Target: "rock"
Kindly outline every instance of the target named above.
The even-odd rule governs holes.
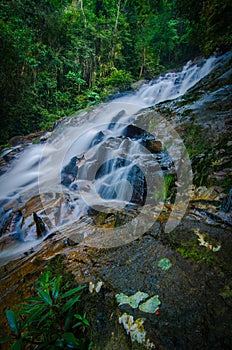
[[[45,134],[40,137],[40,141],[43,142],[47,141],[52,135],[52,132],[46,132]]]
[[[147,147],[150,152],[154,153],[158,153],[162,151],[162,145],[161,141],[155,140],[148,140],[147,143]]]
[[[36,232],[37,238],[41,238],[42,237],[46,234],[47,230],[46,226],[41,218],[34,212],[33,213],[33,218],[35,222],[36,226]]]
[[[91,148],[96,145],[103,141],[103,140],[105,136],[105,135],[103,131],[99,131],[95,136],[92,141],[89,148]]]
[[[144,84],[148,82],[149,81],[144,80],[140,80],[132,84],[131,85],[132,90],[137,90]]]
[[[162,151],[162,145],[161,141],[155,139],[155,137],[151,134],[144,130],[140,128],[135,125],[129,125],[125,128],[124,135],[124,136],[130,138],[134,140],[140,140],[140,141],[144,147],[146,147],[149,151],[153,153],[157,153]]]
[[[224,201],[221,207],[221,211],[222,210],[225,212],[229,212],[232,208],[232,189],[230,189],[230,191],[228,195]]]
[[[79,159],[79,158],[75,156],[70,161],[62,170],[61,173],[61,184],[67,187],[76,179],[78,172],[78,168],[77,163]]]
[[[145,176],[139,167],[135,165],[132,168],[128,175],[128,181],[131,185],[133,190],[132,193],[130,201],[132,203],[140,205],[144,205],[144,204],[146,200],[147,193],[146,180]]]
[[[114,129],[115,125],[117,125],[119,123],[120,125],[120,120],[123,116],[127,115],[126,114],[125,110],[122,110],[113,117],[111,122],[108,127],[109,131],[110,130]]]
[[[16,136],[12,137],[9,141],[9,143],[13,146],[17,146],[21,144],[25,143],[25,140],[23,136]]]
[[[0,154],[0,158],[4,159],[5,162],[9,162],[13,159],[14,159],[17,154],[21,151],[22,151],[23,147],[22,149],[21,145],[17,145],[19,146],[12,147],[8,149],[4,149]]]
[[[191,199],[195,201],[220,201],[223,197],[223,189],[219,187],[215,186],[208,188],[206,186],[203,186],[196,188],[193,194]]]
[[[68,237],[69,238],[66,238],[63,242],[65,246],[71,246],[69,247],[75,246],[79,243],[75,241]]]
[[[125,129],[123,135],[126,137],[133,139],[138,139],[146,137],[150,134],[148,133],[139,127],[135,125],[129,124]]]

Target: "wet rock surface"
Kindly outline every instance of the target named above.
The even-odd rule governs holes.
[[[216,187],[221,187],[226,195],[228,195],[232,186],[232,161],[231,154],[232,150],[231,137],[232,96],[231,92],[232,76],[231,66],[232,60],[232,56],[229,52],[226,57],[226,61],[200,82],[186,93],[183,97],[176,100],[161,104],[157,108],[162,115],[176,123],[176,130],[183,138],[190,157],[194,176],[194,182],[197,186]]]
[[[115,215],[107,211],[100,215],[95,213],[84,222],[80,218],[71,224],[67,223],[70,216],[74,215],[72,202],[66,193],[55,194],[51,193],[34,196],[24,205],[20,199],[10,205],[3,207],[7,215],[1,225],[3,238],[11,242],[7,231],[12,224],[20,223],[21,217],[15,220],[15,214],[20,211],[28,227],[32,227],[36,236],[36,227],[33,221],[33,211],[42,218],[47,227],[51,229],[52,224],[62,225],[60,230],[53,230],[34,247],[27,247],[10,262],[6,262],[0,267],[1,315],[6,308],[19,303],[34,293],[35,283],[40,274],[48,264],[53,264],[55,269],[59,269],[59,259],[63,260],[62,273],[72,273],[72,283],[86,285],[83,304],[91,325],[94,349],[120,350],[141,349],[148,348],[148,343],[140,343],[132,340],[118,320],[126,313],[136,319],[144,319],[143,325],[151,348],[163,350],[185,350],[232,349],[232,269],[231,265],[232,251],[231,174],[232,170],[231,157],[231,95],[231,56],[228,60],[183,97],[173,101],[160,104],[154,112],[152,108],[140,115],[150,132],[155,134],[155,126],[154,115],[159,114],[172,121],[179,134],[183,137],[190,156],[194,174],[194,182],[191,199],[185,215],[180,224],[170,233],[165,232],[165,225],[174,206],[169,192],[166,202],[153,226],[140,237],[120,247],[103,249],[90,247],[85,237],[94,234],[95,230],[107,235],[107,229],[112,229],[136,216],[136,209]],[[121,293],[130,296],[139,291],[147,293],[150,298],[157,295],[161,303],[154,313],[144,312],[138,307],[132,308],[129,304],[118,305],[115,295]],[[90,282],[95,285],[100,281],[104,282],[99,293],[87,291]],[[171,264],[167,270],[161,268],[161,259],[167,259]],[[5,335],[6,325],[6,318],[1,317],[1,330]],[[102,134],[98,133],[96,144],[101,143]],[[160,152],[163,145],[156,144]],[[148,142],[157,142],[156,139]]]
[[[98,249],[87,247],[82,244],[71,246],[64,239],[62,233],[57,233],[53,238],[31,252],[27,252],[24,258],[10,263],[1,269],[2,280],[1,285],[3,301],[1,305],[1,312],[7,306],[17,303],[33,293],[35,280],[47,264],[54,259],[54,268],[58,268],[57,259],[62,256],[65,262],[63,273],[71,272],[77,284],[83,284],[88,287],[89,282],[96,283],[102,281],[103,285],[99,293],[85,293],[84,299],[85,307],[92,328],[94,343],[94,349],[143,349],[143,346],[131,341],[118,321],[125,312],[137,319],[142,318],[146,319],[144,324],[148,339],[159,349],[230,349],[231,343],[232,305],[230,292],[232,287],[231,272],[231,258],[232,240],[229,228],[214,227],[191,220],[186,218],[178,228],[170,234],[165,234],[161,223],[157,222],[149,232],[139,239],[127,245],[113,249]],[[144,313],[137,308],[133,309],[128,305],[117,305],[115,295],[121,293],[132,295],[138,291],[142,291],[150,296],[158,295],[161,302],[158,313]],[[195,230],[199,230],[215,245],[220,242],[221,249],[215,252],[200,245]],[[162,270],[159,266],[159,261],[164,258],[168,258],[172,265],[168,270]]]

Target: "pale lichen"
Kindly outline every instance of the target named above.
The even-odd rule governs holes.
[[[139,305],[139,310],[140,310],[147,313],[155,313],[159,308],[159,306],[161,303],[158,297],[158,295],[155,295],[143,303]]]
[[[141,344],[142,344],[148,349],[155,349],[155,345],[148,339],[146,339],[146,332],[143,324],[144,324],[145,319],[141,318],[134,320],[133,316],[130,315],[126,313],[125,313],[120,317],[119,318],[119,323],[122,324],[128,335],[129,334],[133,343],[135,341]]]
[[[95,291],[97,293],[99,293],[103,284],[103,283],[102,281],[98,281],[96,285],[95,287],[95,285],[91,280],[89,283],[89,292],[92,293]]]
[[[133,308],[137,308],[140,302],[145,299],[149,297],[150,296],[146,293],[139,291],[134,294],[135,295],[128,296],[123,293],[117,294],[116,295],[116,299],[119,304],[119,306],[124,304],[128,304]]]
[[[158,267],[165,271],[170,269],[172,266],[172,264],[168,258],[163,258],[159,261],[158,266]]]
[[[195,229],[194,232],[198,237],[198,239],[200,246],[204,246],[208,249],[214,251],[212,252],[217,252],[221,249],[221,245],[219,244],[216,246],[214,246],[210,243],[205,240],[205,234],[200,233],[199,229]]]

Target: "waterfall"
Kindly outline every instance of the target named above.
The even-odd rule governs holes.
[[[159,103],[164,101],[171,100],[177,98],[181,96],[189,89],[208,74],[209,74],[214,67],[217,61],[217,57],[211,57],[208,59],[203,61],[200,65],[194,64],[190,61],[185,65],[181,71],[175,72],[169,72],[164,75],[152,80],[148,83],[144,84],[135,95],[131,96],[128,100],[129,103],[136,103],[136,101],[140,101],[143,105],[148,107]]]
[[[96,107],[91,112],[84,112],[68,118],[55,129],[52,136],[47,142],[28,146],[24,150],[0,178],[0,201],[2,209],[1,227],[6,227],[11,217],[8,213],[20,209],[24,216],[23,220],[18,221],[17,231],[24,234],[24,241],[35,239],[35,226],[32,219],[32,215],[28,215],[29,201],[33,202],[32,198],[40,199],[42,206],[38,205],[37,211],[47,225],[50,231],[71,222],[75,222],[88,215],[89,208],[124,208],[129,205],[143,206],[148,195],[147,191],[150,174],[146,172],[148,166],[152,165],[152,172],[156,172],[156,186],[163,183],[163,174],[177,172],[173,163],[175,155],[161,150],[153,152],[146,150],[147,144],[158,139],[141,127],[134,130],[134,135],[128,130],[128,125],[133,125],[137,114],[140,110],[167,100],[174,99],[182,95],[210,72],[220,60],[215,57],[211,57],[198,64],[188,62],[180,72],[170,72],[145,84],[136,92],[115,99],[109,102]],[[72,158],[74,163],[70,163]]]

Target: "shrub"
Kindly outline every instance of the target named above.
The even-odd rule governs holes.
[[[78,303],[80,299],[82,290],[86,287],[81,286],[68,290],[67,284],[62,285],[62,276],[52,277],[50,271],[46,271],[40,278],[37,283],[36,290],[36,295],[28,299],[22,304],[17,312],[9,309],[6,310],[6,316],[12,332],[10,337],[4,339],[0,342],[6,342],[13,338],[13,342],[11,346],[11,350],[34,349],[67,349],[71,348],[76,349],[91,349],[92,345],[87,336],[87,330],[90,326],[85,313],[81,315],[78,310]]]
[[[133,80],[131,74],[123,70],[117,70],[115,69],[111,74],[110,76],[103,79],[104,86],[105,85],[111,86],[113,87],[117,87],[121,90],[124,90],[130,88],[130,86]]]

